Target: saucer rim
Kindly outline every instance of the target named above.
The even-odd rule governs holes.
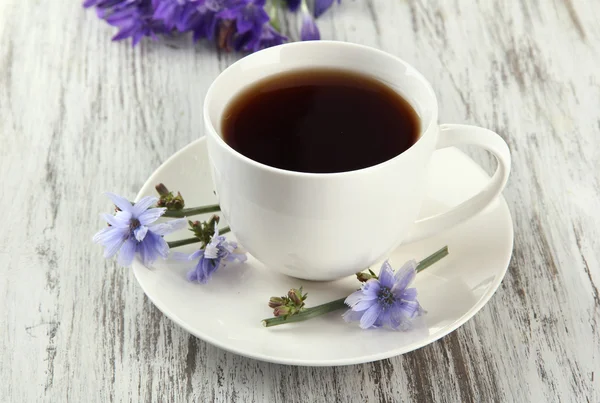
[[[463,315],[453,323],[419,340],[395,349],[368,355],[360,355],[351,358],[318,360],[288,359],[266,354],[248,352],[247,350],[232,347],[213,337],[198,331],[190,326],[163,303],[152,297],[138,275],[138,269],[149,269],[136,257],[132,265],[132,270],[137,282],[150,301],[166,316],[176,324],[189,333],[200,339],[217,347],[232,353],[257,360],[278,364],[316,367],[339,366],[367,363],[402,355],[429,345],[454,331],[471,319],[485,306],[498,289],[507,272],[512,256],[514,245],[514,226],[512,216],[504,197],[500,194],[498,207],[506,213],[509,224],[510,241],[508,249],[502,254],[507,256],[506,260],[502,265],[503,269],[497,273],[487,292]],[[154,182],[154,178],[160,174],[170,163],[192,148],[207,142],[205,137],[201,137],[180,149],[163,162],[145,181],[135,198],[136,203],[143,196],[144,190]],[[472,166],[488,177],[487,173],[465,153],[454,147],[450,147],[467,159]]]

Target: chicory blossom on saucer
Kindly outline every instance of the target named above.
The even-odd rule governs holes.
[[[387,326],[395,330],[404,330],[409,329],[413,318],[422,314],[423,310],[417,300],[417,288],[408,288],[416,276],[417,261],[411,260],[404,264],[395,274],[391,266],[387,261],[383,263],[379,277],[370,279],[362,285],[362,289],[355,292],[348,296],[344,302],[351,308],[342,316],[347,322],[358,321],[361,328],[366,329]]]
[[[210,241],[205,248],[197,251],[188,256],[186,260],[194,260],[199,259],[195,267],[188,274],[188,280],[199,282],[205,284],[218,269],[224,261],[232,261],[237,260],[243,263],[247,258],[244,253],[234,253],[238,246],[236,242],[227,241],[225,237],[219,234],[219,229],[215,223],[215,231]]]
[[[127,199],[112,193],[106,193],[118,210],[114,215],[106,214],[100,216],[110,225],[94,235],[93,242],[102,244],[105,248],[104,258],[110,258],[118,252],[118,264],[126,267],[130,266],[136,253],[139,255],[145,265],[151,265],[158,257],[167,258],[169,251],[169,247],[163,236],[185,227],[186,219],[177,219],[162,223],[152,224],[165,213],[166,208],[149,208],[157,202],[159,198],[148,196],[143,198],[133,206]]]

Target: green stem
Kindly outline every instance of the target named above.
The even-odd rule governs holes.
[[[434,264],[449,254],[448,246],[444,246],[444,247],[419,262],[416,268],[416,272],[418,273],[422,271],[430,266]]]
[[[181,240],[175,241],[167,242],[169,248],[173,248],[200,242],[200,240],[196,237],[191,237],[193,238],[189,238]],[[219,235],[223,235],[231,231],[229,227],[223,227],[225,228],[219,229]]]
[[[211,205],[199,207],[182,209],[183,210],[174,210],[170,211],[168,210],[164,213],[162,217],[179,218],[196,215],[220,211],[220,206],[217,204]]]
[[[279,32],[280,32],[279,16],[278,15],[280,5],[280,1],[278,0],[271,0],[267,2],[267,14],[268,14],[270,18],[269,22],[273,28]]]
[[[287,318],[283,316],[266,319],[262,321],[263,326],[268,327],[289,323],[307,320],[327,313],[347,307],[344,302],[346,298],[345,297],[340,299],[316,306],[317,307],[308,308],[295,315],[289,316]]]
[[[264,319],[262,322],[263,326],[268,327],[311,319],[317,316],[347,307],[344,302],[346,297],[310,308],[305,309],[301,312],[291,316],[286,317],[282,316],[278,317]],[[416,268],[416,272],[418,273],[429,267],[443,258],[448,255],[448,247],[444,245],[444,247],[419,262]]]

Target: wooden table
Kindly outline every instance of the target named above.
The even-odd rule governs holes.
[[[240,55],[220,53],[207,44],[192,45],[191,40],[145,41],[133,50],[128,43],[111,43],[112,29],[72,1],[0,1],[0,155],[1,205],[5,213],[0,234],[0,396],[2,402],[176,401],[302,402],[363,401],[518,402],[599,402],[600,394],[600,110],[600,2],[589,0],[454,0],[345,0],[319,20],[323,38],[355,42],[380,48],[412,63],[431,81],[440,101],[440,121],[481,125],[502,134],[513,150],[513,172],[505,194],[515,222],[514,256],[502,287],[476,317],[447,337],[413,353],[375,363],[335,368],[306,368],[268,364],[228,353],[201,341],[176,326],[152,305],[139,287],[130,271],[102,258],[102,249],[90,240],[102,224],[97,215],[107,209],[106,190],[133,197],[150,173],[177,150],[203,135],[202,98],[213,79]],[[298,34],[292,17],[281,21],[293,38]],[[471,153],[490,170],[494,167],[490,156]]]

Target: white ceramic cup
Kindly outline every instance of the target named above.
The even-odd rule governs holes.
[[[212,174],[223,215],[240,243],[250,253],[269,268],[294,277],[311,280],[333,280],[361,271],[383,258],[401,243],[421,239],[465,221],[482,210],[500,195],[508,179],[511,160],[508,147],[501,137],[486,129],[473,126],[438,124],[438,105],[432,87],[422,75],[402,59],[372,48],[343,42],[315,41],[291,43],[263,50],[243,58],[222,72],[210,87],[205,100],[204,113]],[[241,90],[261,79],[284,72],[314,68],[332,68],[355,71],[377,79],[396,91],[412,105],[421,119],[421,134],[416,143],[403,153],[383,163],[355,171],[325,174],[294,172],[271,167],[249,159],[232,148],[223,140],[221,130],[222,116],[227,105]],[[429,163],[435,150],[460,144],[477,145],[491,152],[498,160],[498,167],[490,182],[480,193],[445,213],[416,221],[426,190]],[[364,133],[364,141],[369,142],[369,133]]]

